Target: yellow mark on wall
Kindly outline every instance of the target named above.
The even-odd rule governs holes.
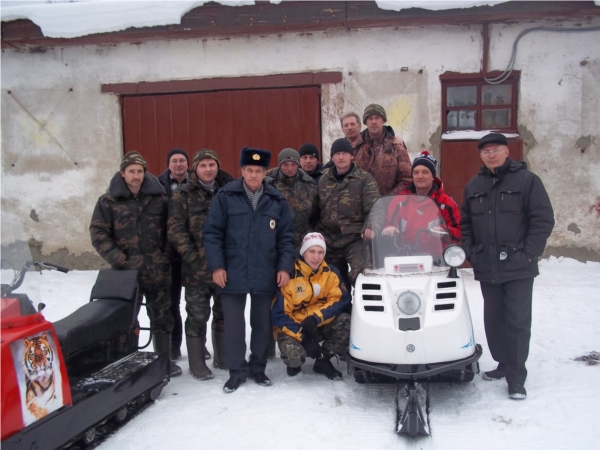
[[[397,131],[409,129],[412,119],[411,113],[414,109],[415,99],[413,96],[401,96],[394,100],[386,111],[387,114],[388,124]]]

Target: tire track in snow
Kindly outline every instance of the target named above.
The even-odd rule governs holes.
[[[352,410],[351,417],[349,417],[349,426],[353,434],[353,448],[401,449],[408,448],[403,440],[395,434],[396,411],[395,402],[396,384],[361,384],[353,382],[352,387],[352,399],[349,405]]]

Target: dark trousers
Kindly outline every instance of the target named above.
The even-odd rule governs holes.
[[[173,326],[173,319],[169,311],[170,299],[170,292],[168,288],[158,291],[144,291],[140,292],[140,296],[143,295],[150,310],[151,332],[153,334],[171,334]]]
[[[176,259],[172,264],[172,284],[170,290],[171,301],[169,309],[173,318],[174,322],[173,328],[171,334],[171,344],[172,348],[180,348],[182,343],[183,325],[180,310],[180,305],[182,286],[182,263],[181,259]]]
[[[221,294],[224,317],[224,327],[225,359],[231,376],[246,380],[250,374],[264,372],[266,367],[269,339],[272,333],[270,314],[272,295],[262,295],[250,294],[250,315],[251,335],[250,346],[251,354],[248,363],[246,359],[246,326],[245,316],[246,294]]]
[[[351,243],[345,248],[339,249],[328,246],[327,253],[325,259],[327,263],[336,267],[340,273],[342,280],[346,286],[348,292],[351,293],[352,286],[354,287],[357,277],[364,267],[364,247],[363,240],[359,239]],[[348,270],[348,265],[350,265],[350,270]]]
[[[489,349],[494,360],[505,365],[506,381],[524,384],[527,376],[525,364],[528,357],[531,332],[532,312],[532,293],[534,278],[522,279],[499,284],[480,283],[484,301],[484,325]]]

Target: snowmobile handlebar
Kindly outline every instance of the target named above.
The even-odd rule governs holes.
[[[68,273],[69,269],[58,265],[41,261],[26,261],[22,266],[20,270],[16,273],[14,279],[10,285],[3,285],[2,294],[3,297],[13,292],[19,288],[22,284],[24,280],[26,274],[29,269],[33,266],[37,267],[41,270],[57,270],[64,273]]]
[[[41,261],[33,261],[33,264],[41,269],[52,270],[56,270],[60,272],[67,273],[69,272],[69,269],[65,267]]]

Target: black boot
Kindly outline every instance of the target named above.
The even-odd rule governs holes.
[[[213,368],[227,370],[227,365],[225,360],[224,349],[224,331],[212,328],[212,340],[214,356],[213,363]]]
[[[171,351],[171,335],[167,334],[153,334],[152,339],[155,352],[163,354],[166,354],[169,359],[169,373],[170,377],[174,377],[178,376],[182,374],[182,369],[171,360],[170,349]]]
[[[509,382],[508,385],[508,392],[509,398],[510,398],[514,400],[522,400],[526,399],[527,393],[525,387],[519,383]]]
[[[294,368],[289,366],[288,365],[286,371],[288,376],[292,377],[298,375],[301,371],[301,367]]]
[[[188,352],[189,370],[194,378],[202,381],[212,379],[213,375],[209,368],[207,367],[206,363],[204,350],[205,348],[204,342],[205,338],[204,336],[199,336],[195,337],[191,336],[186,336],[186,343]]]
[[[230,393],[234,392],[238,389],[241,384],[245,383],[246,380],[243,380],[237,377],[231,376],[225,384],[223,388],[224,392],[226,393]]]
[[[175,362],[176,361],[181,357],[181,354],[180,347],[176,346],[172,346],[171,349],[170,357],[171,361]]]
[[[329,359],[324,358],[320,358],[315,361],[313,368],[313,371],[316,373],[325,375],[328,379],[333,380],[342,380],[343,378],[342,373],[336,369],[334,367]]]
[[[501,379],[505,377],[505,364],[503,363],[499,363],[496,369],[489,371],[485,372],[482,374],[482,378],[489,381]]]

